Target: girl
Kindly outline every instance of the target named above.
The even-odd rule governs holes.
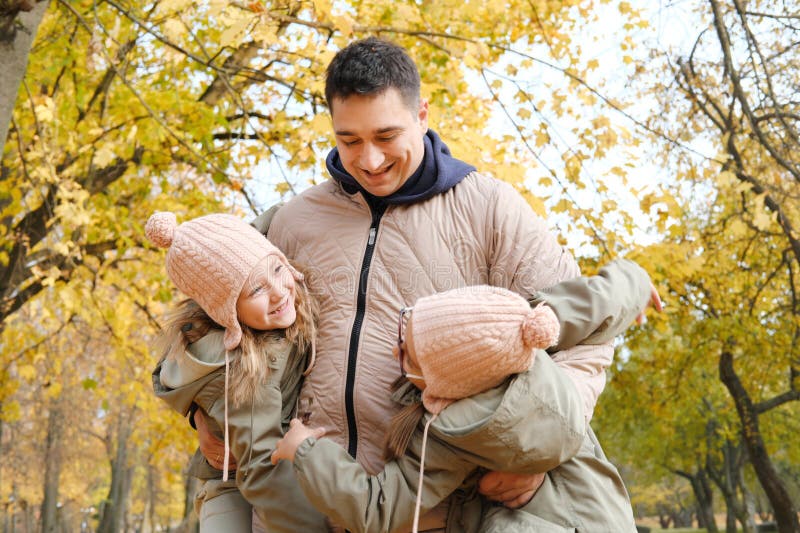
[[[643,310],[651,298],[657,310],[661,305],[646,273],[630,261],[617,261],[604,268],[597,277],[566,281],[539,295],[536,308],[515,293],[494,287],[482,286],[452,290],[420,299],[413,308],[400,311],[396,355],[407,382],[398,384],[394,398],[408,406],[394,418],[386,446],[388,462],[383,472],[371,477],[339,447],[322,437],[324,430],[307,428],[298,420],[292,420],[290,431],[277,444],[271,460],[292,460],[301,486],[314,505],[350,531],[399,531],[412,524],[416,532],[418,516],[455,491],[457,500],[447,515],[447,531],[569,531],[614,532],[635,531],[630,503],[617,471],[595,448],[595,438],[589,427],[580,449],[563,450],[564,464],[537,464],[536,446],[559,444],[547,441],[548,428],[526,424],[526,414],[508,407],[526,405],[533,411],[548,408],[548,402],[563,401],[546,385],[560,377],[543,348],[565,349],[578,343],[588,344],[605,342],[617,335]],[[532,501],[519,511],[487,506],[476,496],[475,485],[480,469],[512,471],[519,473],[547,473]],[[558,362],[584,391],[581,381],[604,378],[604,367],[588,364],[583,369],[564,361]],[[588,402],[593,409],[596,396]]]
[[[304,369],[308,372],[314,362],[315,307],[301,275],[275,246],[255,229],[234,216],[214,213],[178,225],[174,213],[160,212],[151,216],[145,227],[146,236],[158,247],[168,248],[165,265],[170,278],[189,299],[180,304],[160,337],[162,358],[153,374],[154,393],[183,415],[198,409],[226,445],[223,471],[212,468],[198,452],[192,460],[191,473],[205,481],[195,500],[202,532],[251,531],[252,514],[270,513],[272,524],[284,517],[285,531],[325,529],[324,517],[314,510],[293,482],[291,469],[271,465],[269,458],[294,409]],[[236,460],[238,470],[228,473],[228,449]]]

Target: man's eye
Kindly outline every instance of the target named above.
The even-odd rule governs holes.
[[[357,140],[351,140],[349,141],[343,141],[343,144],[346,146],[352,146],[361,141]]]
[[[283,266],[284,265],[281,264],[277,265],[274,271],[275,274],[277,274],[282,270]]]
[[[378,141],[381,142],[390,142],[392,141],[397,137],[394,135],[387,137],[382,137],[378,138]]]

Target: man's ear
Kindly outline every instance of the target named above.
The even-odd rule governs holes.
[[[428,127],[428,120],[429,104],[427,99],[421,98],[419,106],[418,117],[423,133],[427,131]]]

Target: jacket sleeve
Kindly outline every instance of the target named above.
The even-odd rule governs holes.
[[[277,377],[273,375],[261,389],[260,396],[253,402],[235,407],[229,397],[228,410],[229,445],[238,465],[236,476],[237,487],[243,495],[265,519],[271,531],[324,531],[324,517],[311,506],[299,487],[289,464],[271,465],[270,457],[276,442],[282,437],[281,416],[282,397]],[[197,396],[196,401],[223,431],[225,427],[224,369],[217,378]]]
[[[589,277],[579,277],[564,281],[538,292],[529,301],[533,307],[543,303],[551,307],[558,317],[561,329],[558,344],[550,350],[554,352],[570,348],[578,344],[590,345],[607,343],[623,332],[646,306],[650,298],[650,279],[648,274],[638,265],[632,261],[618,258],[600,269],[597,275]]]
[[[613,360],[613,339],[624,331],[645,307],[650,297],[650,279],[646,272],[633,261],[619,259],[600,269],[596,276],[575,278],[564,281],[539,292],[530,300],[533,306],[544,302],[553,309],[558,317],[561,327],[559,343],[553,350],[553,359],[564,372],[572,378],[583,399],[587,423],[591,420],[596,403],[606,383],[606,370]]]
[[[486,469],[530,474],[549,471],[570,459],[579,451],[585,435],[585,425],[581,399],[571,379],[542,351],[537,351],[530,369],[512,378],[502,385],[456,402],[444,409],[432,426],[433,434],[445,441],[471,463]]]
[[[579,450],[585,434],[582,408],[571,382],[542,351],[537,354],[531,369],[503,385],[451,404],[432,422],[426,447],[421,513],[428,511],[454,491],[479,467],[496,470],[510,470],[521,473],[533,473],[551,470],[575,455]],[[315,507],[352,532],[387,532],[407,529],[413,518],[418,477],[422,432],[418,428],[404,457],[386,464],[383,472],[371,477],[339,446],[327,439],[306,439],[297,450],[294,466],[300,486]],[[558,413],[569,413],[566,418]]]
[[[415,508],[421,446],[421,430],[414,435],[405,456],[386,464],[382,472],[371,476],[341,447],[328,439],[307,439],[299,446],[295,456],[294,467],[299,483],[309,500],[335,523],[354,533],[379,533],[408,530],[412,522]],[[457,489],[475,468],[473,464],[437,438],[429,435],[426,447],[424,481],[420,514],[427,512]]]
[[[273,219],[279,210],[284,204],[282,203],[275,204],[252,220],[250,224],[254,227],[261,233],[266,236],[267,235]]]

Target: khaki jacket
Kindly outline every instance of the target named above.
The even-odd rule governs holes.
[[[265,355],[269,361],[270,374],[259,395],[252,403],[236,406],[228,399],[228,424],[231,450],[238,464],[235,486],[253,506],[255,511],[270,527],[270,532],[326,531],[325,519],[307,500],[299,489],[290,465],[281,463],[273,467],[270,459],[276,443],[282,436],[293,413],[306,363],[306,356],[284,338],[278,337],[268,345]],[[222,439],[225,417],[225,377],[223,335],[222,330],[215,329],[176,358],[161,360],[153,373],[153,383],[155,394],[184,416],[194,401],[206,414],[209,428]],[[222,479],[222,472],[211,467],[198,451],[192,461],[191,473],[202,479]],[[219,491],[232,490],[233,484],[220,484]],[[215,494],[207,494],[205,498],[210,500]]]
[[[590,427],[582,435],[578,452],[563,447],[558,437],[563,430],[548,424],[555,421],[542,413],[570,410],[569,379],[543,351],[537,352],[532,368],[496,388],[451,404],[432,422],[427,443],[422,501],[422,512],[431,509],[452,494],[447,519],[448,532],[494,531],[500,532],[567,531],[620,533],[635,530],[631,505],[618,471],[606,459]],[[385,465],[384,471],[371,477],[339,446],[329,440],[307,439],[298,449],[294,465],[301,487],[315,506],[354,533],[408,530],[414,511],[422,441],[421,427],[415,434],[406,456]],[[605,342],[622,332],[648,303],[650,282],[646,273],[632,262],[619,260],[602,269],[597,277],[569,280],[533,297],[534,304],[545,302],[555,310],[563,329],[557,348],[564,348],[577,343]],[[545,481],[529,504],[517,512],[483,503],[476,493],[476,480],[485,469],[527,473],[548,472]],[[409,383],[392,397],[399,405],[419,400],[420,392]],[[604,370],[600,368],[587,371],[591,376]]]
[[[304,405],[311,406],[310,426],[327,428],[331,439],[349,449],[370,474],[383,470],[382,443],[389,421],[398,408],[388,393],[391,384],[399,375],[399,366],[390,353],[395,342],[398,310],[415,303],[418,298],[460,286],[488,284],[507,288],[529,298],[539,290],[579,275],[578,266],[517,191],[508,184],[474,171],[452,189],[416,204],[390,206],[381,217],[374,216],[361,194],[348,195],[335,181],[328,181],[301,193],[275,213],[269,212],[254,224],[263,232],[270,220],[268,238],[301,266],[320,307],[316,365],[304,383],[301,395]],[[565,448],[577,451],[585,431],[587,407],[584,398],[596,397],[596,382],[586,393],[571,385],[562,393],[576,398],[559,405],[570,410],[554,410],[543,414],[541,423],[554,427],[553,439],[562,441]],[[601,357],[610,363],[614,349],[609,345],[595,346],[576,357],[565,354],[564,361],[579,361],[581,357]],[[552,461],[561,457],[560,453],[542,460]]]

